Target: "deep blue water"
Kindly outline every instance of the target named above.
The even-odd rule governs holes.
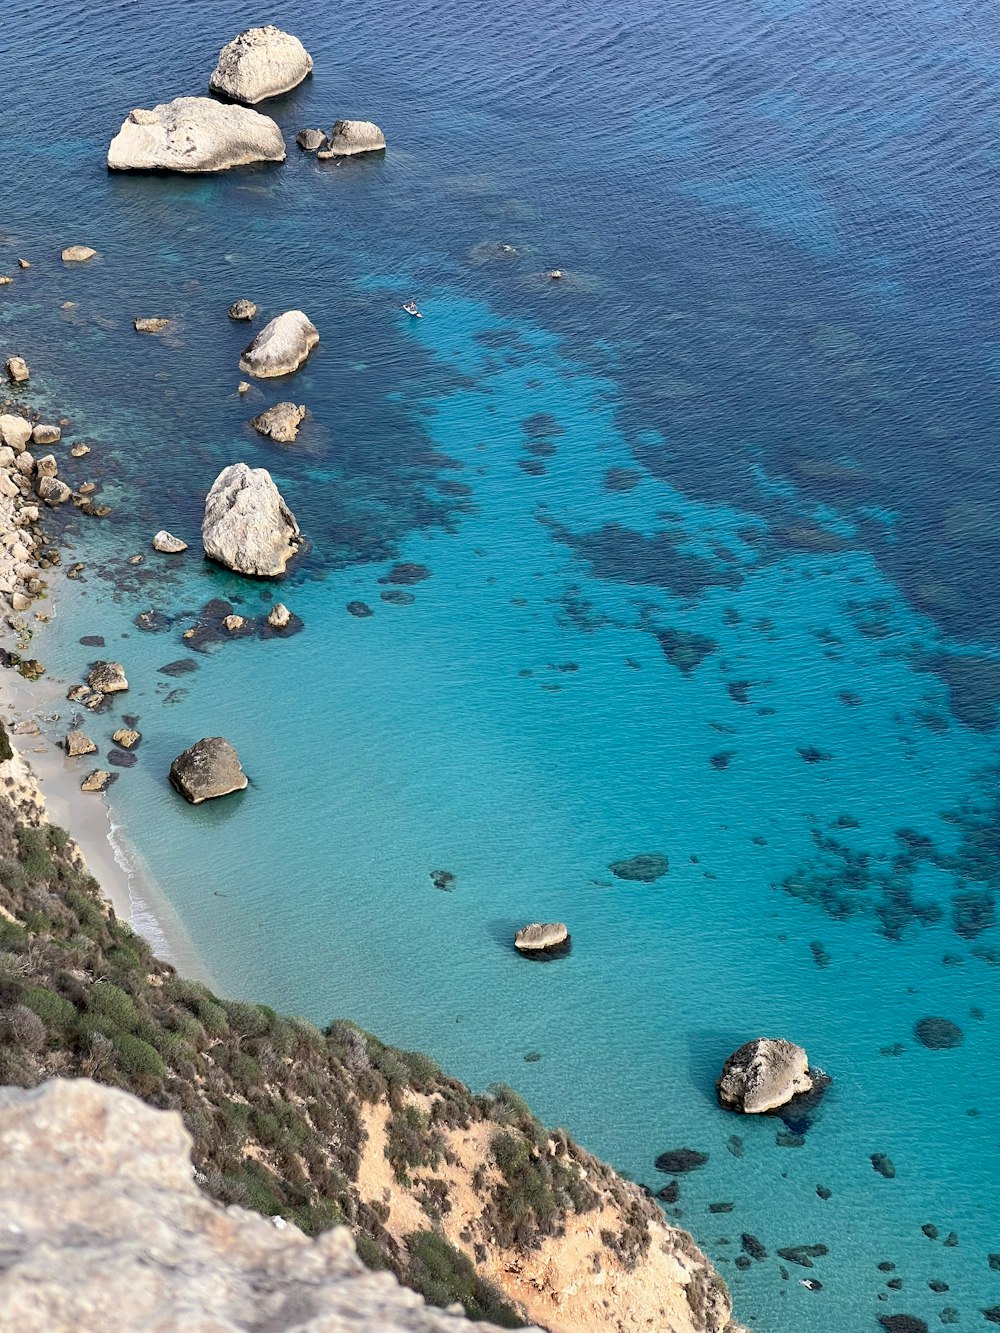
[[[685,1145],[710,1154],[671,1208],[726,1273],[740,1317],[762,1333],[844,1333],[896,1312],[974,1328],[1000,1299],[997,1112],[1000,603],[994,588],[1000,509],[993,455],[1000,409],[996,225],[1000,26],[986,2],[675,4],[360,5],[335,16],[281,3],[258,17],[233,4],[99,5],[80,14],[63,3],[26,4],[5,27],[7,77],[0,92],[4,181],[0,347],[33,365],[29,402],[68,411],[93,452],[65,475],[98,480],[114,513],[102,522],[70,516],[66,539],[87,566],[32,649],[69,682],[96,653],[78,639],[102,633],[133,684],[116,712],[140,715],[141,759],[111,790],[112,812],[189,929],[220,987],[325,1020],[347,1014],[397,1044],[423,1048],[478,1087],[502,1079],[616,1165],[657,1190],[656,1154]],[[271,20],[299,34],[316,59],[314,78],[270,105],[291,148],[285,165],[195,180],[106,174],[105,147],[130,107],[204,90],[219,46],[248,22]],[[279,588],[241,581],[197,558],[200,504],[218,469],[237,459],[272,469],[310,544]],[[714,1106],[713,1080],[726,1053],[758,1032],[799,1040],[835,1080],[811,1126],[734,1119]],[[235,395],[246,332],[224,313],[243,294],[271,314],[301,306],[321,329],[321,344],[294,379]],[[236,744],[253,784],[244,796],[192,810],[164,782],[171,756],[199,736],[222,731]],[[258,614],[279,595],[305,623],[300,635],[191,648],[180,635],[213,596]],[[344,115],[377,119],[390,141],[385,160],[324,166],[294,149],[294,130]],[[508,947],[517,924],[558,917],[572,926],[572,955],[532,968]],[[245,423],[281,397],[311,409],[296,446],[264,442]],[[609,862],[651,850],[669,856],[669,874],[651,886],[615,879]],[[928,1051],[912,1030],[928,1014],[960,1024],[961,1047]],[[821,1241],[814,1293],[774,1251]],[[147,538],[162,525],[193,542],[187,557],[154,560]],[[137,337],[131,319],[155,313],[177,321],[168,338]],[[132,618],[150,607],[176,618],[163,634],[140,633]],[[57,250],[83,241],[101,258],[66,270]],[[770,1258],[738,1268],[742,1232],[760,1238]],[[420,583],[385,583],[397,561],[427,567]],[[452,893],[433,888],[433,869],[457,875]],[[410,322],[398,306],[412,295],[427,317]],[[158,669],[185,657],[198,669],[175,677]],[[893,1158],[894,1180],[873,1171],[875,1153]],[[489,256],[498,240],[518,247],[515,260]]]

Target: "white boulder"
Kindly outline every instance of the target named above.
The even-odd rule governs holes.
[[[223,104],[209,97],[181,97],[149,109],[133,109],[110,145],[107,164],[113,170],[169,170],[188,173],[212,172],[263,161],[279,162],[285,160],[285,144],[280,130],[273,120],[245,107]]]
[[[313,70],[313,60],[298,38],[271,25],[245,30],[221,49],[216,69],[209,80],[210,89],[243,103],[254,104],[289,91],[303,81]]]
[[[761,1114],[783,1106],[799,1094],[810,1091],[813,1086],[806,1050],[784,1039],[758,1038],[743,1045],[727,1059],[717,1084],[719,1101],[724,1107],[748,1114]]]
[[[239,364],[241,370],[258,378],[276,377],[294,372],[304,363],[312,349],[321,340],[318,330],[301,310],[290,310],[274,318],[265,326],[244,351]]]
[[[300,537],[298,525],[266,469],[252,469],[242,462],[227,467],[219,474],[206,499],[202,536],[206,555],[236,572],[261,577],[273,577],[283,572],[299,547]]]
[[[385,138],[381,129],[372,122],[356,120],[337,120],[331,128],[328,146],[317,153],[318,158],[326,160],[331,158],[383,151],[387,148]]]

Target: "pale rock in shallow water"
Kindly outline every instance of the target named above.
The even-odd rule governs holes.
[[[567,926],[563,923],[532,923],[522,928],[516,933],[514,943],[519,951],[528,953],[543,952],[562,946],[568,940],[569,934]]]
[[[328,142],[326,134],[322,130],[306,128],[296,132],[296,143],[304,152],[315,152],[324,148]]]
[[[36,473],[39,478],[48,477],[56,477],[58,470],[58,464],[54,455],[49,454],[37,460],[36,465]]]
[[[46,504],[52,507],[68,502],[72,496],[72,492],[69,486],[57,477],[44,476],[39,479],[37,486],[37,494]]]
[[[152,539],[152,545],[155,550],[162,553],[174,554],[182,552],[188,549],[188,544],[165,530],[159,530]]]
[[[90,773],[81,784],[81,790],[90,793],[96,793],[103,792],[110,783],[112,775],[109,771],[98,769]]]
[[[91,689],[103,695],[124,691],[128,689],[128,685],[123,666],[118,662],[98,661],[87,676],[87,682]]]
[[[223,470],[216,479],[206,499],[202,535],[205,554],[236,572],[261,577],[272,577],[282,573],[299,546],[299,527],[266,469],[251,469],[244,463],[237,463]]]
[[[112,740],[118,745],[127,750],[133,749],[141,739],[141,733],[131,728],[119,728],[112,734]]]
[[[223,625],[229,633],[234,633],[240,631],[245,627],[246,621],[244,617],[236,614],[230,614],[223,618]]]
[[[154,334],[159,333],[168,328],[171,323],[171,319],[160,317],[141,317],[134,320],[134,327],[137,332]]]
[[[15,383],[20,383],[27,382],[30,376],[29,368],[24,359],[18,356],[14,356],[7,359],[6,364],[6,369],[9,379]]]
[[[285,157],[285,145],[280,129],[271,119],[245,107],[222,104],[209,97],[181,97],[149,109],[134,108],[109,146],[108,167],[114,170],[169,170],[189,173],[212,172],[263,161],[281,162]]]
[[[257,308],[256,304],[249,300],[244,298],[240,298],[231,305],[228,310],[228,316],[235,321],[248,321],[253,319],[257,312]]]
[[[90,447],[80,440],[73,444],[70,450],[71,456],[75,458],[83,457],[91,452]]]
[[[63,262],[72,263],[77,263],[87,261],[96,256],[97,252],[94,248],[87,246],[74,245],[63,249],[61,253],[61,258]]]
[[[0,418],[0,441],[18,453],[26,447],[32,436],[32,425],[23,418],[14,414],[2,414]]]
[[[783,1039],[758,1038],[742,1046],[727,1059],[717,1084],[719,1100],[722,1106],[748,1114],[760,1114],[782,1107],[798,1094],[810,1091],[814,1085],[809,1071],[807,1054],[803,1048]]]
[[[32,439],[35,444],[44,445],[49,445],[59,442],[61,438],[61,429],[58,425],[47,423],[37,423],[32,430]]]
[[[237,753],[231,744],[221,736],[202,739],[176,757],[171,766],[169,775],[171,783],[193,805],[247,788],[248,780],[241,767]]]
[[[94,742],[82,732],[76,729],[72,729],[67,733],[64,743],[67,755],[71,757],[76,757],[96,752],[98,748]]]
[[[385,137],[381,129],[372,122],[355,120],[337,120],[331,128],[328,146],[316,155],[323,160],[338,157],[384,151],[386,147]]]
[[[303,81],[313,69],[313,60],[298,38],[271,25],[245,30],[220,50],[217,66],[210,79],[209,88],[242,103],[253,104],[289,91]]]
[[[80,1078],[51,1080],[29,1091],[11,1087],[0,1090],[0,1223],[5,1245],[0,1287],[4,1327],[23,1333],[144,1333],[185,1329],[186,1333],[228,1333],[265,1328],[273,1333],[488,1333],[494,1327],[430,1307],[384,1272],[373,1273],[359,1261],[348,1228],[339,1226],[309,1238],[294,1225],[212,1201],[196,1186],[191,1160],[192,1142],[177,1112],[156,1110],[127,1093]]]
[[[267,622],[272,628],[281,629],[285,628],[291,623],[291,614],[288,609],[283,603],[279,602],[272,608],[267,617]]]
[[[294,442],[297,436],[299,426],[306,414],[305,406],[287,402],[281,402],[269,408],[252,420],[251,424],[257,432],[272,439],[277,442],[288,443]]]
[[[265,326],[244,351],[239,364],[241,370],[258,378],[270,378],[292,373],[301,366],[320,339],[318,330],[301,310],[292,310],[275,317]]]

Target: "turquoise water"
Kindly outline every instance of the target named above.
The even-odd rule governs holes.
[[[996,1050],[997,604],[988,580],[998,510],[990,447],[997,393],[988,338],[996,241],[987,225],[988,115],[998,76],[985,8],[891,7],[875,32],[852,6],[714,10],[534,11],[530,30],[514,14],[368,9],[333,38],[291,5],[272,16],[301,35],[317,60],[314,79],[270,110],[287,132],[343,114],[371,115],[387,129],[386,161],[328,169],[294,152],[285,167],[206,181],[106,177],[102,149],[130,105],[195,89],[240,19],[229,6],[174,30],[170,77],[153,49],[165,30],[130,4],[100,15],[101,60],[77,107],[78,140],[40,143],[31,115],[69,95],[40,57],[56,48],[80,63],[98,37],[30,6],[19,33],[29,90],[11,152],[14,198],[58,170],[60,199],[25,202],[1,254],[34,260],[0,299],[0,334],[33,364],[31,401],[67,408],[94,451],[66,474],[97,479],[114,511],[103,523],[70,516],[65,539],[87,567],[33,647],[52,672],[75,681],[98,654],[123,660],[132,686],[97,732],[134,713],[144,734],[138,761],[111,790],[112,811],[178,911],[221,987],[323,1020],[347,1014],[392,1042],[423,1049],[478,1087],[502,1079],[630,1175],[659,1190],[655,1156],[682,1145],[710,1154],[669,1206],[726,1273],[741,1318],[763,1333],[876,1329],[878,1314],[907,1313],[937,1326],[949,1308],[974,1328],[998,1295]],[[244,582],[197,558],[199,505],[218,468],[239,458],[271,468],[311,544],[278,586]],[[728,1051],[759,1032],[794,1037],[835,1080],[810,1125],[738,1120],[714,1106],[713,1081]],[[323,342],[294,380],[235,395],[244,330],[224,317],[235,296],[310,313]],[[164,781],[171,757],[199,736],[221,732],[236,744],[252,784],[244,795],[193,810]],[[181,635],[212,597],[259,616],[279,596],[305,623],[297,636],[191,645]],[[568,921],[573,953],[543,968],[513,954],[511,933],[528,919]],[[245,423],[266,404],[289,396],[311,408],[296,446],[261,441]],[[617,880],[608,863],[655,850],[671,867],[654,885]],[[960,1024],[961,1047],[928,1051],[912,1030],[928,1014]],[[777,1248],[824,1243],[807,1291]],[[161,525],[193,542],[187,556],[163,561],[146,544]],[[98,246],[100,260],[63,271],[57,248],[81,240]],[[172,315],[171,337],[137,338],[132,317]],[[150,608],[175,619],[162,633],[141,632],[133,617]],[[743,1232],[761,1240],[769,1258],[738,1267]],[[490,259],[483,242],[515,243],[518,259]],[[397,307],[415,293],[426,318],[410,322]],[[559,287],[536,276],[556,262],[568,273]],[[893,1159],[893,1180],[872,1170],[877,1152]],[[433,887],[439,868],[457,876],[451,893]]]

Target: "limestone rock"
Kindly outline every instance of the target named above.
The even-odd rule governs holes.
[[[36,465],[36,473],[39,478],[48,477],[56,477],[58,470],[58,464],[56,458],[51,453],[37,460]]]
[[[174,759],[170,769],[170,782],[192,804],[223,796],[248,787],[248,780],[241,767],[237,753],[230,743],[221,736],[202,739]]]
[[[30,372],[27,364],[22,357],[14,356],[7,359],[6,364],[6,369],[9,379],[15,383],[23,383],[28,381]]]
[[[209,97],[181,97],[148,109],[134,108],[109,146],[108,167],[114,170],[169,170],[189,173],[212,172],[263,161],[284,161],[285,145],[280,129],[271,119],[245,107],[222,104]]]
[[[315,152],[326,147],[328,142],[326,134],[320,129],[306,129],[299,130],[296,136],[296,143],[304,152]]]
[[[256,304],[249,300],[244,298],[240,298],[231,305],[228,310],[228,317],[236,321],[248,321],[253,319],[257,312],[257,308]]]
[[[9,447],[19,454],[27,445],[32,435],[32,427],[30,423],[20,416],[13,414],[2,414],[0,418],[0,442]]]
[[[252,104],[286,93],[303,81],[313,69],[313,60],[298,38],[271,25],[245,30],[221,49],[217,66],[210,79],[210,89],[242,103]]]
[[[103,792],[110,783],[112,775],[108,770],[99,769],[91,772],[81,783],[81,790],[88,793],[96,793]]]
[[[188,550],[188,544],[165,530],[159,530],[152,539],[152,545],[155,550],[162,553],[176,554]]]
[[[160,317],[141,317],[134,320],[134,327],[137,332],[157,334],[170,327],[171,319]]]
[[[85,456],[91,452],[90,446],[81,441],[77,441],[72,446],[70,450],[70,455],[75,458],[79,458]]]
[[[281,629],[285,628],[290,624],[291,618],[291,614],[286,606],[282,603],[278,601],[269,613],[267,617],[267,622],[272,628]]]
[[[372,122],[356,120],[337,120],[331,128],[328,147],[317,154],[322,159],[384,151],[386,147],[385,137],[381,129]]]
[[[43,445],[50,445],[61,441],[61,429],[58,425],[47,423],[37,423],[32,430],[32,439],[35,444]]]
[[[72,496],[72,491],[66,483],[56,477],[43,476],[39,479],[36,490],[39,496],[47,505],[54,507],[68,502]]]
[[[261,434],[277,442],[288,443],[294,442],[297,436],[299,425],[306,415],[305,405],[296,405],[290,402],[281,402],[267,409],[252,420],[251,425]]]
[[[569,939],[569,932],[565,923],[532,923],[517,931],[514,942],[517,949],[524,953],[546,952],[562,947]]]
[[[141,733],[131,728],[119,728],[113,733],[112,740],[118,745],[127,750],[131,750],[138,744],[141,739]]]
[[[19,1333],[134,1333],[138,1330],[185,1330],[189,1333],[231,1333],[254,1328],[286,1333],[487,1333],[492,1328],[430,1307],[387,1274],[368,1271],[358,1258],[348,1229],[340,1226],[309,1239],[297,1228],[235,1207],[225,1208],[206,1197],[195,1184],[190,1156],[191,1142],[178,1113],[153,1109],[126,1092],[78,1078],[51,1080],[32,1090],[9,1088],[0,1091],[0,1225],[5,1242],[0,1287],[4,1326]]]
[[[245,463],[237,463],[223,470],[216,479],[206,499],[202,535],[205,554],[238,573],[270,578],[283,572],[299,545],[299,527],[266,469],[250,469]]]
[[[814,1085],[809,1071],[807,1054],[803,1048],[783,1039],[758,1038],[742,1046],[727,1059],[717,1084],[719,1100],[724,1107],[749,1114],[764,1113],[783,1106],[798,1094],[810,1091]]]
[[[118,662],[98,661],[88,675],[86,679],[91,689],[103,695],[125,691],[129,688],[123,666]]]
[[[292,373],[306,360],[311,350],[319,341],[319,333],[307,316],[299,309],[285,312],[271,320],[244,351],[239,364],[245,373],[261,378],[274,377]]]
[[[243,629],[247,623],[244,617],[237,614],[230,614],[223,618],[223,625],[228,632],[235,633]]]
[[[67,733],[64,743],[67,755],[71,757],[76,757],[96,752],[98,748],[94,742],[82,732],[76,729],[72,729]]]
[[[65,262],[84,262],[89,260],[95,256],[98,252],[93,248],[88,246],[74,245],[63,249],[61,253],[61,259]]]
[[[247,381],[240,381],[238,385],[237,392],[241,397],[249,392],[253,386]]]

